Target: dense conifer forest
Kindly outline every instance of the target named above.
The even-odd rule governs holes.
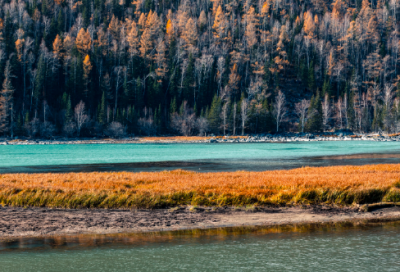
[[[0,134],[9,137],[21,136],[49,138],[55,136],[76,137],[179,134],[183,135],[268,133],[283,132],[317,132],[338,129],[348,129],[361,132],[381,131],[398,132],[400,112],[400,80],[399,69],[400,43],[397,19],[400,15],[400,2],[396,0],[167,0],[36,0],[0,0],[0,81],[2,85],[0,95]]]

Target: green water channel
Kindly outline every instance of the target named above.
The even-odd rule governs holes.
[[[190,170],[210,171],[253,170],[263,170],[300,167],[305,165],[316,166],[337,164],[338,160],[329,160],[329,156],[356,154],[387,153],[395,153],[400,154],[400,143],[394,142],[352,141],[343,141],[339,142],[311,142],[289,143],[268,143],[202,144],[95,144],[73,145],[31,145],[27,146],[17,145],[0,146],[0,173],[9,171],[20,172],[51,171],[51,167],[56,166],[62,167],[62,171],[80,171],[81,167],[86,167],[84,171],[106,171],[127,170],[135,168],[139,171],[148,169],[150,164],[154,169],[149,170],[162,170],[172,168],[186,168]],[[398,158],[387,160],[379,160],[373,163],[396,163],[400,162]],[[119,170],[118,166],[126,163],[135,163]],[[88,166],[102,163],[102,168],[92,168]],[[151,165],[157,162],[168,162],[161,165]],[[312,159],[321,156],[328,156],[320,160]],[[367,160],[359,164],[372,163]],[[344,164],[355,164],[350,161]],[[27,166],[29,168],[17,168]]]
[[[0,243],[0,271],[7,271],[116,271],[365,271],[399,271],[400,263],[400,225],[396,222],[377,226],[341,228],[291,230],[287,231],[269,231],[198,233],[175,235],[153,235],[149,237],[130,238],[129,236],[121,237],[117,241],[109,240],[105,237],[72,239],[63,241],[62,239],[24,239],[11,243]]]

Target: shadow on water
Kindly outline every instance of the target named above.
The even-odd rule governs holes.
[[[222,172],[243,170],[248,171],[261,171],[287,169],[293,169],[308,166],[312,167],[325,166],[354,165],[381,164],[393,164],[400,163],[400,154],[396,153],[374,154],[340,155],[330,156],[306,157],[291,159],[282,158],[278,159],[216,159],[202,160],[180,161],[145,162],[125,163],[112,163],[90,164],[60,165],[26,166],[0,167],[0,173],[54,173],[77,172],[106,172],[125,171],[129,172],[156,171],[169,171],[179,169],[200,172]]]
[[[194,162],[182,161],[162,161],[160,162],[147,162],[125,163],[113,163],[91,164],[55,165],[33,166],[0,167],[0,173],[55,173],[78,172],[105,172],[126,171],[130,172],[153,171],[158,171],[180,169],[195,171],[200,171],[201,168],[206,172],[217,169],[220,163],[212,162],[192,161]]]
[[[184,230],[160,232],[136,233],[87,235],[89,234],[62,236],[41,237],[27,238],[0,239],[0,252],[42,250],[52,250],[56,249],[63,250],[68,249],[68,250],[114,246],[138,246],[153,245],[165,243],[175,243],[179,244],[186,243],[209,243],[217,241],[231,240],[248,235],[255,237],[266,238],[269,234],[272,239],[278,234],[289,236],[315,235],[328,233],[338,235],[344,234],[350,231],[371,231],[398,230],[400,226],[400,221],[394,221],[392,222],[350,222],[295,224],[276,226],[229,227],[210,229],[204,229]]]

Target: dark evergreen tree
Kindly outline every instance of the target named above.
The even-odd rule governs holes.
[[[221,101],[221,99],[217,96],[215,95],[212,102],[208,115],[208,119],[210,124],[210,129],[213,133],[218,134],[219,134],[220,130],[220,122],[221,116],[220,118],[222,104]]]
[[[310,66],[310,68],[308,70],[308,86],[311,91],[314,91],[315,89],[315,80],[314,69],[314,65],[313,61],[311,61]]]
[[[308,112],[310,115],[305,126],[305,131],[310,132],[317,132],[322,131],[323,127],[322,126],[323,122],[322,117],[322,108],[321,101],[318,89],[316,95],[311,98],[310,105]]]
[[[101,124],[105,124],[106,122],[106,104],[105,97],[105,93],[104,91],[101,98],[101,102],[99,106],[98,113],[98,122]]]
[[[73,119],[73,110],[72,108],[70,96],[68,96],[66,107],[65,118],[65,123],[68,123],[72,121]]]
[[[347,111],[348,121],[347,127],[352,130],[356,129],[356,120],[354,104],[355,90],[352,90],[350,93],[348,100],[348,107]]]

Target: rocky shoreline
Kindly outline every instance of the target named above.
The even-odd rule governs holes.
[[[155,143],[275,143],[298,142],[310,142],[333,141],[368,141],[391,142],[400,142],[400,134],[389,135],[373,134],[334,133],[313,134],[309,133],[287,133],[283,134],[264,134],[244,136],[219,136],[197,137],[191,141],[191,137],[187,137],[183,140],[179,137],[174,138],[169,136],[161,137],[138,137],[132,137],[119,139],[79,138],[81,139],[71,138],[61,138],[48,140],[46,139],[5,139],[0,138],[0,145],[54,145],[77,144],[122,144]]]

